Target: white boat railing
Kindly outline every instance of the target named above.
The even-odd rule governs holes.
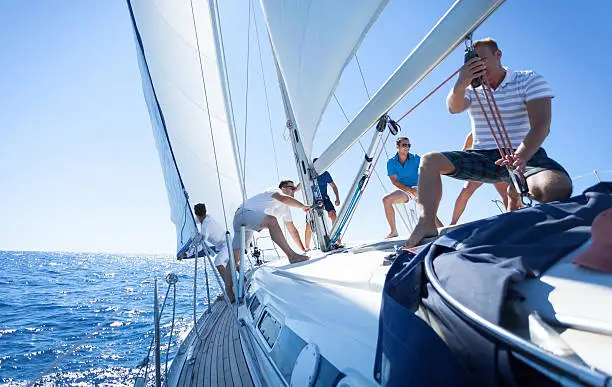
[[[145,369],[144,377],[140,376],[140,369],[134,381],[134,387],[147,386],[149,359],[152,346],[155,344],[154,357],[155,361],[154,365],[155,371],[155,385],[160,387],[163,381],[167,384],[168,375],[169,353],[175,323],[176,291],[176,284],[179,278],[173,273],[168,273],[165,278],[168,284],[168,288],[161,307],[159,309],[157,278],[154,279],[154,332],[147,356],[142,361],[137,368]],[[192,240],[190,249],[194,259],[193,310],[194,326],[192,329],[196,336],[201,339],[198,328],[197,303],[197,278],[198,258],[203,252],[205,259],[204,266],[207,300],[207,310],[203,313],[207,314],[211,313],[210,283],[209,282],[207,264],[211,267],[216,280],[219,287],[222,291],[226,302],[232,309],[224,284],[224,282],[220,275],[214,268],[214,264],[212,260],[214,253],[211,249],[204,241],[198,233]],[[165,369],[162,375],[161,370],[161,340],[160,323],[166,304],[169,292],[172,287],[174,288],[173,307],[171,326],[171,332],[168,341],[165,363]],[[236,307],[232,313],[234,321],[238,324]],[[229,241],[229,233],[226,233],[226,240]],[[230,256],[230,262],[234,262],[233,257]],[[235,278],[235,269],[231,271]],[[234,281],[234,287],[236,288],[237,281]]]
[[[140,368],[134,381],[134,387],[146,386],[147,385],[151,348],[155,345],[154,353],[155,385],[159,387],[167,376],[169,360],[169,350],[171,345],[175,322],[176,292],[176,284],[179,278],[173,273],[168,273],[165,277],[168,287],[160,309],[159,304],[157,277],[154,280],[154,334],[150,343],[147,355],[136,368]],[[161,334],[160,323],[167,301],[170,289],[174,289],[173,308],[171,323],[171,329],[169,337],[165,360],[165,370],[162,376],[161,367]],[[144,376],[139,375],[144,368]]]

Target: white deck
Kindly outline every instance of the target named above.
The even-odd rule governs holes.
[[[377,338],[382,289],[386,274],[390,266],[383,266],[384,257],[392,251],[392,247],[385,251],[373,250],[354,254],[350,250],[312,259],[306,262],[294,265],[282,266],[287,261],[280,261],[256,271],[253,278],[253,289],[267,303],[283,313],[284,323],[307,342],[316,343],[321,353],[341,371],[349,375],[357,377],[368,384],[376,384],[372,377]]]

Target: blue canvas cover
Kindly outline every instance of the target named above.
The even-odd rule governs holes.
[[[467,373],[443,340],[419,317],[415,313],[421,299],[423,286],[423,259],[433,246],[428,244],[417,256],[409,252],[399,255],[388,272],[384,286],[379,323],[379,333],[374,371],[375,380],[388,387],[411,386],[452,387],[474,386]]]
[[[426,255],[434,258],[434,270],[444,289],[459,302],[492,323],[500,325],[502,305],[507,298],[519,296],[509,290],[512,283],[539,276],[553,264],[590,238],[590,226],[597,215],[612,205],[612,183],[601,183],[586,190],[583,194],[562,202],[543,204],[471,223],[449,233],[428,246],[415,257],[407,255],[400,256],[393,265],[386,280],[381,310],[378,349],[375,373],[388,368],[389,379],[380,378],[384,386],[412,385],[409,381],[414,376],[402,371],[406,364],[413,364],[423,358],[438,357],[440,352],[445,356],[436,363],[440,374],[448,373],[456,376],[449,385],[457,385],[461,370],[467,370],[461,381],[470,379],[478,381],[474,385],[515,385],[506,353],[467,324],[449,309],[420,272]],[[435,315],[446,343],[432,339],[430,345],[424,344],[426,333],[412,329],[412,325],[417,325],[414,314],[419,297],[427,309]],[[413,344],[414,335],[419,335],[419,351],[399,351],[394,348]],[[439,385],[439,379],[424,380],[414,385]],[[455,357],[444,352],[450,347]]]

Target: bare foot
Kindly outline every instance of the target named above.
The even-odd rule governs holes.
[[[305,261],[309,259],[309,257],[308,256],[296,254],[297,255],[291,256],[293,257],[288,257],[290,263],[292,264]]]
[[[419,245],[419,244],[424,238],[436,236],[438,235],[438,229],[434,226],[424,226],[422,221],[420,221],[414,229],[409,239],[408,239],[403,247],[404,249],[408,249]]]
[[[521,208],[521,202],[520,195],[517,194],[516,196],[508,196],[508,211],[510,212],[518,209]]]
[[[522,203],[521,202],[521,197],[512,184],[511,184],[508,189],[508,209],[507,207],[508,212],[510,212],[518,209],[521,208]]]
[[[397,237],[398,235],[399,234],[395,231],[396,232],[390,232],[385,238],[385,239],[394,238],[392,237]]]

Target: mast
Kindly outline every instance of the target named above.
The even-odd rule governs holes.
[[[287,120],[287,127],[290,132],[290,136],[298,173],[307,204],[312,206],[309,215],[308,221],[316,238],[318,247],[322,250],[326,250],[329,239],[329,235],[325,221],[325,213],[323,209],[323,200],[316,180],[317,176],[311,162],[307,156],[303,146],[294,115],[287,93],[287,89],[280,70],[276,56],[273,54],[274,61],[277,74]]]

